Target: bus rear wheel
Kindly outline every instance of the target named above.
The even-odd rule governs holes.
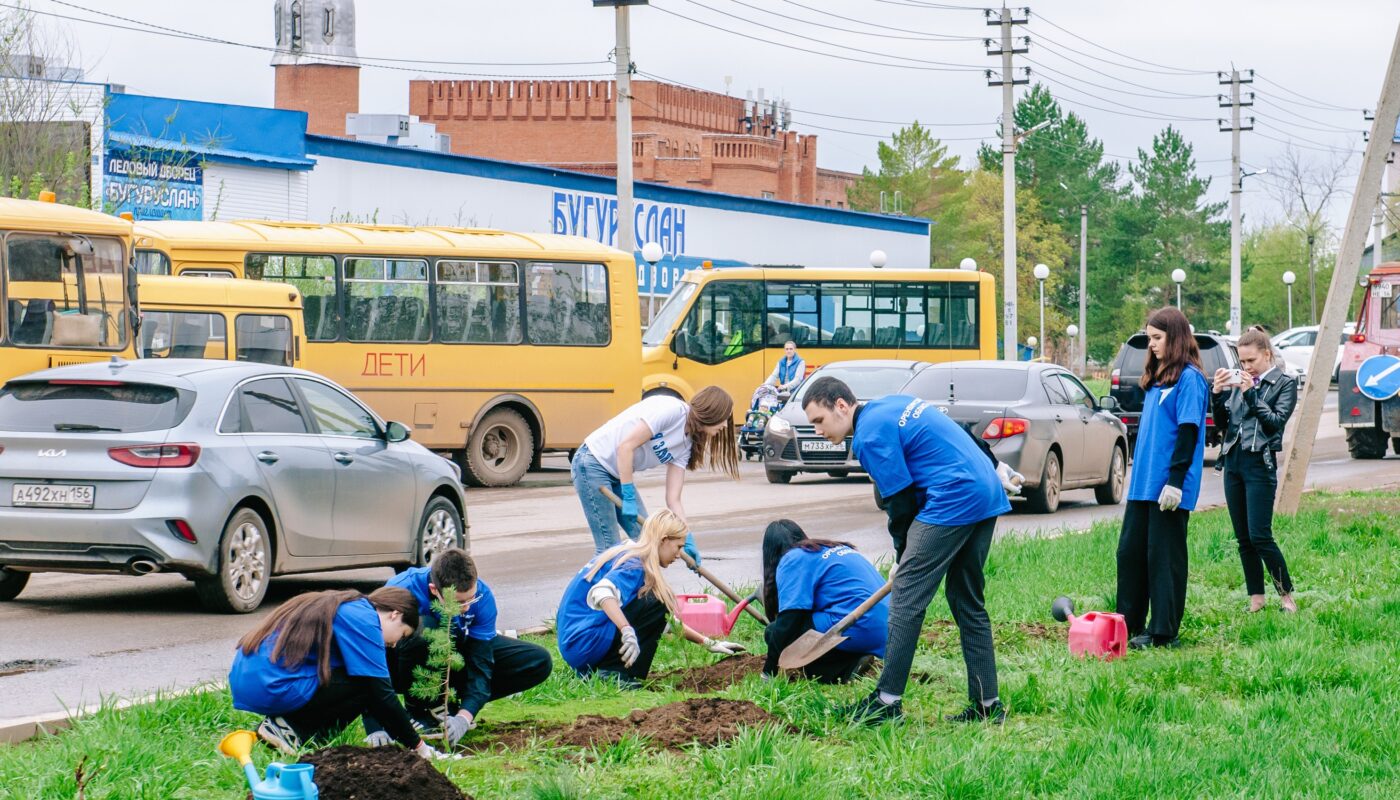
[[[1387,436],[1384,431],[1374,428],[1348,428],[1345,434],[1347,445],[1351,458],[1361,460],[1383,459],[1386,451]]]
[[[512,408],[497,408],[486,414],[474,428],[468,440],[463,465],[463,477],[469,485],[481,487],[501,487],[516,484],[531,465],[534,451],[533,435],[524,417]]]

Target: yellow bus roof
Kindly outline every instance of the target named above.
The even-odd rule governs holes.
[[[74,233],[100,234],[130,237],[132,233],[132,223],[122,218],[82,208],[57,203],[9,198],[0,198],[0,229]]]
[[[141,275],[138,281],[141,306],[170,306],[184,308],[217,306],[221,307],[297,309],[303,305],[298,289],[287,284],[227,278],[183,277]]]
[[[293,248],[299,251],[335,253],[345,252],[399,254],[450,254],[465,251],[484,256],[516,257],[565,256],[596,259],[626,258],[627,254],[587,238],[552,234],[525,234],[497,230],[438,226],[413,227],[392,225],[330,224],[245,220],[230,222],[165,221],[142,222],[135,227],[138,247],[167,247],[185,250],[221,250],[236,249],[254,252]]]
[[[945,280],[968,282],[976,282],[991,276],[982,272],[952,269],[895,269],[873,268],[869,266],[844,268],[796,268],[730,267],[709,269],[695,268],[686,271],[681,280],[697,283],[718,279],[735,280],[760,280],[829,281],[835,280],[858,281],[892,280],[897,281],[922,281]]]

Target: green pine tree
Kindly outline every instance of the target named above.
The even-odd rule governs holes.
[[[428,642],[428,659],[426,665],[415,668],[411,694],[418,699],[435,704],[433,710],[438,716],[445,716],[451,703],[456,699],[451,683],[453,671],[464,668],[465,663],[454,642],[453,626],[457,617],[463,613],[464,605],[457,599],[455,587],[445,587],[440,589],[441,596],[431,604],[441,623],[434,627],[426,627],[421,634]]]

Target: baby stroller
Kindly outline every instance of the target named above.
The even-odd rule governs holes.
[[[762,457],[763,436],[769,419],[782,408],[784,398],[773,385],[763,384],[756,389],[751,400],[751,407],[744,424],[739,430],[739,447],[745,460]]]

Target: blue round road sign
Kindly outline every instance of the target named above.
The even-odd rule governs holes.
[[[1371,399],[1378,401],[1388,400],[1400,392],[1400,358],[1390,355],[1375,355],[1363,361],[1357,372],[1357,384],[1362,394]]]

